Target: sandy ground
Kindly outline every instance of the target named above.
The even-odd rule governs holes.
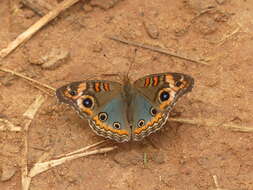
[[[252,102],[253,92],[253,1],[247,0],[177,0],[125,0],[123,1],[113,1],[95,6],[96,0],[89,3],[79,2],[47,25],[28,41],[0,62],[3,66],[56,88],[68,82],[85,79],[102,74],[116,74],[126,72],[131,64],[130,77],[134,80],[147,74],[165,72],[183,72],[195,78],[195,86],[192,92],[185,96],[179,101],[172,114],[175,117],[204,120],[209,119],[217,121],[217,125],[211,126],[169,122],[164,129],[142,141],[119,144],[117,150],[107,153],[74,160],[49,170],[33,178],[30,186],[30,190],[53,189],[82,190],[86,189],[123,190],[158,190],[162,189],[191,190],[200,189],[253,190],[253,132],[238,132],[222,127],[222,124],[230,123],[253,129],[253,106]],[[24,127],[23,113],[40,93],[47,97],[30,126],[28,140],[28,170],[44,155],[44,160],[50,160],[57,156],[97,142],[103,139],[95,134],[89,127],[87,121],[83,120],[69,107],[58,105],[55,96],[50,96],[34,87],[31,83],[4,72],[0,72],[0,118],[7,120],[19,127]],[[24,145],[24,136],[22,132],[14,132],[4,130],[0,132],[0,190],[21,189],[21,173]],[[28,8],[19,6],[18,1],[0,1],[0,49],[4,48],[21,33],[41,18]],[[206,61],[209,65],[199,64],[109,40],[106,36],[117,36],[128,40],[161,47],[195,59]],[[66,57],[57,66],[43,68],[42,62],[60,52],[67,52]],[[215,185],[214,176],[218,179]]]

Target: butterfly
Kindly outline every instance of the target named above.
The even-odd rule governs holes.
[[[194,83],[194,79],[188,75],[180,73],[171,73],[163,73],[148,75],[131,83],[128,77],[125,77],[122,83],[104,80],[89,80],[70,83],[61,87],[56,90],[56,95],[59,101],[60,102],[65,103],[73,107],[81,117],[87,119],[90,126],[96,134],[119,142],[126,142],[131,140],[135,141],[139,141],[162,128],[165,124],[173,107],[181,96],[192,90]]]

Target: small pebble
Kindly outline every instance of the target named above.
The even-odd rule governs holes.
[[[90,3],[91,6],[96,6],[102,9],[106,10],[111,8],[116,5],[119,1],[122,1],[120,0],[91,0]]]
[[[144,26],[149,36],[153,39],[158,39],[159,35],[159,31],[157,25],[151,22],[144,22]]]
[[[208,17],[203,17],[197,24],[195,27],[198,31],[205,35],[208,35],[213,33],[217,31],[218,27],[217,23],[212,19]]]
[[[10,166],[5,164],[3,164],[2,169],[1,181],[3,182],[8,180],[15,175],[16,171],[17,171],[15,167],[14,166]]]
[[[69,57],[70,55],[69,51],[65,50],[57,50],[56,49],[52,50],[48,55],[42,57],[42,58],[44,61],[44,62],[41,66],[43,67],[41,68],[48,69],[54,69],[58,67],[62,64],[66,62],[66,61]]]
[[[6,86],[11,86],[13,83],[13,79],[14,81],[17,77],[11,74],[6,74],[6,75],[0,78],[0,83],[5,86],[8,87]]]
[[[208,9],[212,7],[215,7],[216,5],[215,1],[211,0],[186,0],[185,2],[187,6],[195,11],[200,13],[201,12],[204,10]]]
[[[135,152],[131,152],[127,155],[130,155],[126,157],[126,152],[119,152],[114,156],[113,160],[122,167],[124,167],[122,168],[128,167],[132,165],[137,165],[135,164],[142,163],[143,161],[143,157],[141,153]]]
[[[225,0],[216,0],[217,3],[220,4],[220,5],[225,3],[227,1]]]
[[[84,4],[83,9],[86,13],[93,11],[93,7],[89,4]]]
[[[102,51],[103,49],[103,47],[101,43],[99,42],[94,42],[96,43],[92,44],[92,51],[98,53]]]
[[[163,152],[156,152],[152,154],[152,159],[155,163],[159,164],[163,164],[165,161],[165,156]]]
[[[35,16],[35,13],[31,10],[25,10],[24,13],[24,17],[27,19],[29,19]]]

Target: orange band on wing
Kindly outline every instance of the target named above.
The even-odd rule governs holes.
[[[179,91],[180,89],[187,88],[187,84],[188,86],[189,84],[188,85],[186,79],[185,81],[183,77],[178,81],[175,81],[175,80],[172,75],[169,74],[165,76],[165,82],[170,84],[170,88],[175,91]],[[180,86],[176,86],[176,82],[180,82],[179,81],[182,83]]]
[[[113,129],[112,127],[107,125],[99,120],[98,117],[99,116],[95,116],[94,118],[93,116],[93,120],[95,123],[95,125],[100,127],[101,128],[102,128],[107,131],[112,131],[110,132],[116,133],[120,135],[127,135],[129,134],[128,131],[122,130]]]
[[[96,92],[100,92],[101,88],[100,90],[100,83],[98,82],[96,82],[94,88]]]
[[[154,76],[153,79],[153,86],[157,86],[159,81],[159,77],[158,76]]]
[[[84,83],[80,83],[77,89],[78,94],[81,92],[86,90],[87,89],[87,85],[84,81]]]
[[[150,85],[150,78],[149,77],[145,79],[145,83],[144,86],[146,87]]]
[[[110,91],[110,88],[109,83],[103,83],[103,87],[105,91]]]
[[[92,115],[93,111],[92,110],[88,108],[83,107],[79,109],[83,110],[81,111],[83,112],[87,115],[90,115],[88,116]]]
[[[162,117],[163,116],[162,113],[158,113],[155,117],[153,117],[151,121],[150,121],[145,125],[141,127],[134,130],[134,133],[139,134],[143,131],[147,129],[149,127],[154,125],[154,123],[157,123]]]

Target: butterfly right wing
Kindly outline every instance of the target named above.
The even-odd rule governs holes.
[[[160,73],[158,74],[148,75],[135,81],[133,85],[135,92],[133,97],[133,101],[131,109],[132,117],[132,136],[133,140],[140,140],[152,133],[162,128],[166,122],[169,116],[170,112],[177,102],[179,98],[188,92],[193,88],[194,83],[194,79],[188,75],[180,73]]]

